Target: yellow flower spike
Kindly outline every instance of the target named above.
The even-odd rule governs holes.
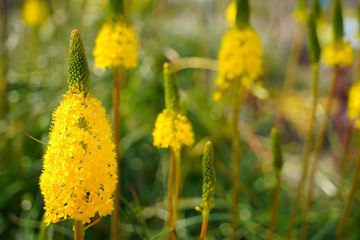
[[[165,102],[166,108],[158,116],[155,123],[155,127],[152,134],[154,140],[153,145],[159,148],[166,148],[170,147],[174,150],[180,149],[182,145],[191,146],[194,142],[194,136],[191,124],[187,118],[182,115],[181,111],[180,96],[175,77],[170,68],[169,64],[165,62],[164,67],[164,75],[165,97]]]
[[[123,66],[128,69],[137,67],[137,53],[138,45],[135,32],[133,27],[128,25],[125,21],[118,21],[114,22],[111,22],[104,24],[99,33],[95,41],[95,47],[93,53],[95,60],[95,67],[103,69],[108,68]]]
[[[346,41],[347,42],[341,41],[333,41],[326,45],[323,51],[323,55],[322,58],[325,63],[329,66],[341,65],[344,66],[351,66],[353,62],[354,56],[354,51],[350,45],[350,43]]]
[[[194,136],[191,124],[186,117],[180,114],[176,114],[170,110],[164,109],[162,113],[159,114],[157,118],[155,123],[155,127],[152,134],[154,139],[153,146],[160,148],[166,148],[171,147],[175,150],[179,149],[183,145],[191,146],[194,142]]]
[[[262,58],[263,54],[259,35],[250,27],[248,27],[241,29],[235,26],[226,33],[222,40],[221,46],[218,57],[219,61],[219,75],[216,80],[216,84],[220,90],[227,90],[232,88],[237,85],[236,83],[240,78],[241,85],[246,87],[251,86],[256,79],[262,74]]]
[[[48,5],[47,7],[46,1],[42,0],[25,0],[24,3],[22,10],[22,17],[25,23],[30,26],[32,27],[36,27],[42,25],[47,19],[49,15]]]
[[[59,107],[54,111],[49,136],[49,144],[44,155],[43,170],[40,179],[40,187],[45,203],[45,221],[46,225],[70,218],[83,223],[89,223],[91,218],[97,213],[101,216],[110,215],[114,207],[113,196],[117,182],[117,164],[115,158],[114,145],[112,141],[112,132],[108,117],[100,102],[90,93],[89,77],[81,78],[87,74],[87,68],[79,67],[77,72],[70,69],[75,69],[79,66],[87,65],[85,55],[83,51],[81,40],[77,31],[73,31],[70,39],[69,74],[69,90],[61,102]]]
[[[353,62],[354,55],[354,51],[350,45],[349,41],[343,41],[343,28],[342,9],[340,0],[335,0],[334,4],[333,23],[333,41],[332,41],[326,45],[323,51],[323,57],[322,55],[323,60],[327,65],[332,66],[338,65],[347,66],[351,66]]]

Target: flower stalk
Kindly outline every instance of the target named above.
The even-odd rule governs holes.
[[[283,163],[283,156],[281,146],[281,141],[280,136],[276,128],[273,128],[271,132],[271,148],[273,156],[273,160],[274,166],[276,170],[276,185],[274,195],[272,210],[270,223],[269,226],[269,230],[267,238],[267,240],[272,240],[273,238],[274,229],[276,224],[276,218],[278,209],[281,181],[281,174]]]
[[[344,212],[340,221],[338,225],[337,231],[336,233],[335,240],[340,240],[342,235],[343,230],[347,219],[353,199],[354,199],[355,193],[357,189],[360,172],[360,150],[358,153],[358,157],[355,172],[353,179],[352,185],[349,196],[348,196]]]
[[[118,173],[121,173],[121,168],[120,145],[120,105],[121,83],[121,67],[117,66],[118,67],[114,67],[114,80],[113,95],[112,104],[113,108],[114,136],[114,141],[116,149],[116,159],[118,167]],[[117,229],[118,225],[119,209],[119,202],[120,204],[119,198],[117,193],[115,196],[115,204],[113,213],[111,217],[111,239],[116,240],[118,235]],[[118,179],[117,187],[116,192],[120,194],[121,193],[120,182],[120,178]]]
[[[315,114],[318,98],[318,86],[319,64],[321,50],[317,36],[316,29],[315,20],[314,15],[310,15],[307,22],[308,36],[308,51],[309,59],[311,63],[311,69],[312,73],[311,80],[311,93],[312,98],[311,115],[308,132],[307,134],[304,153],[303,156],[303,169],[300,181],[297,190],[296,195],[292,207],[289,228],[288,232],[287,239],[292,239],[292,232],[294,228],[296,216],[298,215],[298,207],[304,190],[305,182],[308,173],[309,165],[309,160],[311,151],[313,147],[314,129],[314,125],[316,118]]]
[[[326,131],[327,126],[332,106],[332,101],[334,97],[339,76],[339,65],[335,65],[333,73],[333,77],[331,87],[328,95],[326,104],[325,109],[325,114],[320,127],[320,131],[318,136],[316,140],[314,152],[314,158],[312,167],[310,170],[309,181],[309,185],[305,197],[305,202],[303,214],[302,225],[300,239],[305,240],[307,237],[309,224],[308,219],[308,215],[311,205],[315,174],[317,169],[320,156],[321,152],[322,145],[325,137]]]
[[[74,224],[74,240],[84,240],[85,230],[84,232],[84,227],[81,221],[75,221]]]

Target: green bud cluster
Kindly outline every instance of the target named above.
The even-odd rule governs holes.
[[[236,26],[240,28],[244,28],[249,26],[250,24],[250,10],[248,0],[237,0],[236,5],[237,3],[236,20]]]
[[[274,165],[277,171],[279,171],[282,169],[283,161],[283,157],[281,145],[281,141],[280,136],[277,129],[275,128],[274,127],[271,131],[270,137],[271,139],[271,148],[273,156],[274,161]]]
[[[316,31],[315,18],[313,14],[310,14],[307,20],[308,42],[308,51],[309,59],[312,64],[319,63],[321,52],[320,44],[319,43],[317,33]]]
[[[342,41],[343,35],[343,21],[342,12],[342,8],[340,0],[335,0],[334,4],[333,15],[333,22],[334,40],[337,41]]]
[[[77,30],[73,30],[71,34],[69,51],[68,60],[68,86],[71,91],[79,93],[84,93],[86,94],[90,92],[90,74],[84,48],[81,40],[79,32]]]
[[[216,182],[215,168],[214,164],[213,149],[213,145],[211,141],[208,141],[205,146],[204,150],[202,163],[203,173],[203,190],[201,208],[205,211],[210,211],[214,206],[211,202],[213,201],[214,197]]]
[[[109,5],[112,16],[114,21],[118,21],[122,19],[124,16],[125,9],[124,6],[124,1],[122,0],[109,0]]]
[[[176,113],[180,113],[181,111],[180,99],[180,95],[176,81],[175,77],[172,71],[171,71],[169,63],[164,63],[163,70],[164,78],[165,98],[165,103],[166,109],[167,109]]]

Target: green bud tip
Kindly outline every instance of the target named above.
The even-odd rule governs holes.
[[[276,128],[272,128],[270,136],[271,140],[271,148],[273,156],[275,168],[279,171],[282,169],[283,162],[283,158],[281,146],[281,141],[280,136],[277,129]]]
[[[175,77],[172,71],[171,72],[170,64],[168,63],[164,63],[163,67],[165,95],[165,105],[167,110],[173,111],[176,113],[180,113],[181,111],[180,99],[180,95],[176,81]]]
[[[73,30],[71,34],[70,41],[69,53],[68,58],[68,86],[71,91],[78,93],[82,93],[86,94],[90,92],[90,74],[84,48],[81,40],[79,32],[77,30]]]
[[[114,21],[118,21],[123,19],[124,17],[125,9],[124,5],[124,1],[122,0],[109,0],[109,5],[112,16]]]
[[[309,59],[312,64],[318,63],[320,59],[321,51],[320,45],[319,43],[316,29],[315,18],[313,14],[310,14],[307,21],[308,41],[308,51]]]
[[[236,20],[236,26],[240,28],[244,28],[249,26],[250,24],[250,10],[248,0],[237,0],[236,5],[237,3]]]
[[[333,15],[333,22],[334,40],[337,41],[342,41],[343,33],[343,21],[342,12],[342,8],[340,0],[335,0],[334,4]]]
[[[319,0],[314,0],[313,3],[312,9],[312,13],[314,18],[314,20],[316,20],[320,19],[322,14],[322,10],[320,4],[319,5]]]
[[[215,206],[211,203],[214,197],[216,182],[215,167],[214,163],[213,150],[213,145],[211,141],[208,141],[205,145],[203,156],[202,164],[203,172],[203,187],[202,202],[201,206],[205,211],[209,211]]]

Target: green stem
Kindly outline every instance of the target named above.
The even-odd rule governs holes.
[[[360,152],[359,150],[358,155],[357,163],[356,167],[352,185],[350,193],[348,199],[347,197],[347,201],[345,209],[342,217],[339,223],[335,238],[335,240],[339,240],[341,239],[341,235],[343,231],[346,220],[351,206],[351,204],[354,198],[355,192],[357,189],[358,182],[359,178],[360,170]]]
[[[313,100],[311,110],[311,117],[308,131],[306,140],[305,151],[303,157],[303,170],[302,174],[301,179],[298,186],[296,196],[292,206],[289,229],[287,237],[288,240],[292,239],[292,232],[294,228],[296,218],[298,215],[298,208],[301,196],[302,196],[309,167],[309,161],[311,150],[313,146],[314,130],[314,124],[316,117],[315,115],[318,97],[318,80],[319,64],[312,64],[312,82],[311,86],[312,96]]]
[[[204,240],[205,239],[208,223],[209,215],[209,211],[204,209],[202,213],[203,217],[202,226],[200,236],[200,240]]]
[[[306,194],[304,210],[303,215],[301,232],[300,239],[305,240],[307,237],[309,225],[307,217],[311,205],[313,188],[314,186],[314,179],[317,168],[318,163],[320,156],[322,146],[325,136],[327,125],[329,118],[333,100],[335,94],[338,78],[340,68],[337,64],[334,68],[331,88],[329,92],[325,108],[325,115],[322,122],[319,134],[316,140],[315,148],[314,153],[314,158],[312,168],[310,171],[309,186]]]
[[[276,218],[278,209],[279,197],[281,182],[281,170],[279,171],[277,171],[276,176],[276,188],[275,188],[273,204],[272,209],[271,218],[269,226],[269,230],[267,238],[267,240],[272,240],[273,238],[273,234],[276,222]]]
[[[232,128],[233,132],[232,145],[232,160],[233,164],[232,165],[233,169],[232,190],[231,221],[232,235],[232,239],[236,239],[236,234],[238,218],[238,212],[239,190],[239,184],[240,162],[240,152],[239,133],[239,129],[238,124],[240,111],[241,99],[242,95],[240,90],[235,96],[235,100],[233,104],[233,113]],[[234,89],[239,89],[238,87]]]
[[[175,190],[174,197],[173,208],[172,225],[174,230],[176,230],[176,224],[178,208],[178,203],[180,191],[181,173],[181,154],[180,149],[177,149],[175,152]]]
[[[114,130],[114,141],[116,149],[116,152],[119,177],[118,180],[116,192],[120,194],[120,177],[121,170],[120,147],[120,110],[119,112],[120,104],[121,82],[121,71],[120,67],[114,67],[114,78],[113,97],[112,102],[113,100],[113,116],[114,126],[113,124]],[[119,206],[120,202],[117,194],[115,194],[115,198],[114,211],[111,217],[111,240],[118,240],[118,234],[117,227],[118,229]]]
[[[168,219],[167,223],[168,227],[174,229],[172,225],[173,209],[172,210],[173,204],[173,189],[174,177],[175,159],[175,153],[173,149],[171,147],[170,149],[170,159],[169,170],[168,189]],[[173,232],[169,232],[169,239],[174,239],[174,235]]]
[[[84,240],[85,230],[84,232],[84,227],[81,221],[75,221],[74,224],[74,240]]]

